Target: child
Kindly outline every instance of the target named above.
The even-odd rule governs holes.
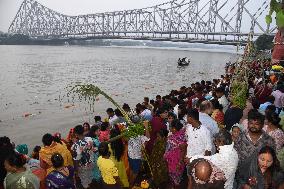
[[[108,122],[103,122],[101,125],[101,130],[99,136],[99,141],[101,142],[105,142],[109,140],[110,135],[110,131],[109,126],[110,126]]]
[[[100,130],[98,126],[95,125],[90,128],[90,133],[89,131],[88,137],[91,137],[93,141],[94,147],[94,159],[95,165],[93,171],[93,179],[97,182],[99,182],[101,179],[101,175],[96,162],[97,162],[97,160],[99,156],[98,148],[100,143],[99,139],[98,135],[99,137]]]
[[[101,116],[96,116],[94,117],[95,121],[95,122],[93,126],[98,126],[100,130],[101,128],[102,123]]]
[[[31,158],[38,160],[39,160],[39,152],[41,148],[40,146],[35,146],[31,155]]]
[[[234,142],[235,142],[241,133],[242,131],[243,126],[240,124],[234,124],[232,127],[231,131],[232,139]]]
[[[121,185],[120,180],[118,176],[118,170],[115,166],[114,162],[110,159],[109,160],[110,154],[108,145],[106,142],[102,142],[99,146],[99,153],[100,155],[97,161],[97,164],[101,173],[103,181],[103,189],[121,189]]]

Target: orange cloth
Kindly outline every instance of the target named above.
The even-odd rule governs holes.
[[[47,174],[54,170],[53,165],[52,167],[51,156],[55,153],[60,153],[64,160],[64,166],[73,166],[73,162],[71,153],[70,152],[67,148],[60,144],[55,142],[54,142],[49,146],[42,147],[39,153],[39,156],[40,160],[45,162],[48,166],[47,170]]]
[[[274,84],[277,82],[277,78],[274,74],[270,76],[271,83]]]
[[[37,168],[39,169],[32,170],[32,173],[37,176],[40,182],[40,189],[45,189],[46,187],[45,188],[45,183],[46,171],[43,169],[41,168]]]
[[[223,111],[221,111],[217,109],[215,110],[214,110],[211,116],[217,123],[219,128],[221,129],[225,128],[224,121],[224,115]]]
[[[127,142],[124,144],[125,148],[124,153],[122,157],[122,161],[124,162],[125,167],[127,176],[128,176],[129,179],[130,175],[130,169],[128,159],[128,146]]]

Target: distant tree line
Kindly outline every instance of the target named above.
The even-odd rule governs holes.
[[[13,35],[6,33],[0,32],[0,45],[61,45],[65,43],[63,42],[65,41],[56,39],[48,40],[43,40],[31,39],[29,36],[21,34],[13,34]]]
[[[259,36],[255,42],[256,49],[259,50],[269,50],[273,48],[273,42],[274,36],[264,34],[260,36]]]
[[[20,34],[9,35],[4,33],[5,34],[0,35],[0,44],[12,45],[16,45],[29,44],[31,41],[29,37],[29,36],[24,35]]]
[[[0,31],[0,45],[64,45],[65,41],[67,41],[71,44],[80,45],[88,45],[88,43],[83,40],[84,41],[80,41],[69,39],[59,39],[43,40],[31,39],[29,36],[21,34],[15,34],[13,35],[6,33]],[[264,34],[258,37],[254,44],[255,45],[257,50],[267,50],[272,49],[274,36]],[[110,45],[108,44],[103,44],[107,42],[96,41],[93,45],[95,44],[100,45]],[[134,45],[129,43],[131,43],[131,41],[130,41],[124,43],[124,45]]]

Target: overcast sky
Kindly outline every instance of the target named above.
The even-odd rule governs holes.
[[[36,0],[47,7],[67,15],[75,15],[101,12],[121,10],[129,9],[142,8],[151,6],[170,1],[168,0]],[[9,27],[17,12],[23,0],[0,0],[0,31],[7,32]],[[263,2],[263,0],[251,0],[250,3],[252,4],[248,4],[249,10],[259,7],[260,1]],[[262,26],[265,25],[264,20],[264,16],[266,12],[260,20]],[[243,20],[248,22],[244,24],[250,27],[250,19]],[[227,4],[235,4],[236,0],[230,0]],[[210,0],[203,0],[204,2],[208,2]],[[244,17],[249,18],[247,15]],[[226,8],[224,11],[228,11]]]

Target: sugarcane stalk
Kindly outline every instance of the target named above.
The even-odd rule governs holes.
[[[79,99],[84,99],[89,104],[89,108],[92,109],[92,105],[94,108],[94,103],[95,97],[99,96],[100,95],[104,96],[107,100],[111,102],[116,108],[120,110],[128,125],[128,129],[124,130],[121,135],[118,136],[110,139],[109,142],[111,142],[119,139],[123,137],[136,137],[134,136],[139,135],[144,131],[141,127],[141,123],[134,124],[129,117],[127,113],[121,108],[117,102],[106,93],[98,87],[94,85],[90,84],[85,84],[77,83],[73,86],[69,86],[66,88],[71,88],[68,90],[67,97],[68,97],[72,94],[73,94],[72,98],[74,99],[74,95],[78,95]]]

